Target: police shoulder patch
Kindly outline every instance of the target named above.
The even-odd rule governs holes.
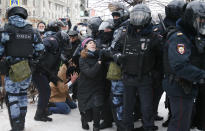
[[[177,44],[177,52],[182,55],[185,53],[186,49],[185,50],[185,45],[183,44]]]

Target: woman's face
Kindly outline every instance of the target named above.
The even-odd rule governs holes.
[[[86,45],[88,50],[92,51],[96,51],[96,45],[94,41],[91,41]]]
[[[41,22],[38,26],[38,30],[40,31],[44,31],[45,29],[45,25],[42,23]]]

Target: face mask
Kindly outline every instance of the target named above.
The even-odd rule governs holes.
[[[62,30],[62,32],[67,33],[67,30]]]
[[[97,49],[91,48],[89,49],[88,47],[88,50],[92,52],[95,52],[96,50]]]
[[[106,44],[112,41],[113,35],[113,31],[109,32],[103,32],[103,35],[102,40],[104,44]]]
[[[39,29],[37,30],[41,33],[45,31],[44,29]]]
[[[121,23],[121,19],[119,17],[118,19],[114,19],[114,26],[116,27],[120,25]]]
[[[86,36],[87,31],[86,33],[86,31],[81,31],[81,35],[84,36]]]

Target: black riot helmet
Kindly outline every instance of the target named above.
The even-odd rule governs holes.
[[[57,32],[61,30],[61,27],[65,26],[62,21],[52,21],[48,23],[46,31],[50,31]]]
[[[187,26],[191,28],[195,28],[193,29],[195,30],[197,34],[205,35],[205,2],[199,1],[193,1],[189,3],[186,8],[183,16],[182,19]]]
[[[69,35],[66,33],[62,31],[58,31],[55,35],[59,41],[61,46],[64,48],[62,49],[72,49],[72,45],[70,43]]]
[[[114,23],[113,19],[109,19],[104,21],[103,21],[99,27],[98,31],[99,30],[100,31],[104,31],[105,29],[109,29],[113,30],[114,28]]]
[[[113,19],[109,19],[107,20],[102,22],[99,28],[99,30],[102,34],[101,36],[102,46],[101,44],[102,48],[105,48],[109,46],[108,44],[112,41],[113,37],[114,27],[114,23]]]
[[[151,11],[147,5],[143,4],[138,4],[136,5],[135,5],[130,13],[130,24],[131,24],[136,27],[141,28],[145,27],[145,26],[149,25],[152,19],[151,15]]]
[[[171,1],[166,7],[165,5],[165,11],[166,17],[167,17],[171,19],[176,20],[180,18],[183,14],[183,9],[186,3],[182,0],[175,0]]]
[[[9,7],[6,11],[6,17],[7,19],[11,16],[17,15],[22,17],[23,19],[27,19],[28,15],[27,10],[25,8],[18,6],[12,6],[14,7]]]
[[[119,26],[122,22],[126,21],[129,17],[129,12],[127,8],[128,7],[125,7],[122,3],[118,2],[111,2],[113,3],[109,3],[108,7],[109,9],[112,13],[113,19],[115,15],[116,16],[120,17],[118,19],[114,19],[114,23],[115,27]]]
[[[98,31],[98,29],[101,23],[102,23],[102,19],[99,17],[92,17],[94,18],[90,18],[87,23],[88,26],[87,27],[88,36],[89,34],[91,37],[91,35],[95,37]]]

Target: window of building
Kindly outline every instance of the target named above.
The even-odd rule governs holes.
[[[22,0],[23,5],[27,5],[27,0]]]
[[[51,2],[49,0],[49,9],[51,9]]]
[[[33,5],[35,8],[35,0],[33,0]]]
[[[0,1],[0,5],[2,3],[1,0]]]
[[[35,16],[35,11],[33,11],[33,16]]]

